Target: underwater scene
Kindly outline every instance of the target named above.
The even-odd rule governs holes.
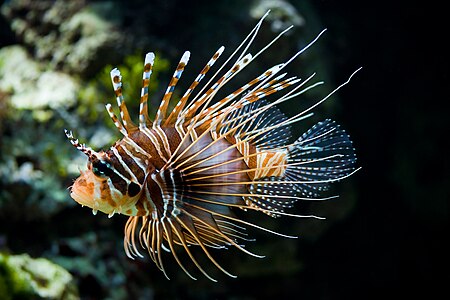
[[[281,0],[228,1],[130,0],[57,0],[49,1],[11,0],[0,3],[0,300],[29,299],[383,299],[438,295],[444,286],[438,271],[443,271],[449,194],[448,157],[441,154],[446,118],[443,111],[434,111],[427,99],[434,94],[424,87],[435,77],[421,70],[440,70],[440,51],[426,56],[428,60],[415,60],[424,45],[414,36],[427,30],[415,22],[421,10],[418,6],[404,12],[400,3],[391,6],[343,1]]]

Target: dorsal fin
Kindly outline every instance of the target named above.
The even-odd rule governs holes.
[[[149,118],[148,113],[148,90],[150,79],[152,72],[155,56],[153,52],[150,52],[146,54],[144,63],[143,80],[141,92],[140,104],[139,111],[139,126],[141,129],[145,127],[151,127],[152,123]]]
[[[282,65],[281,64],[273,67],[269,69],[262,74],[241,87],[229,95],[205,110],[199,117],[203,121],[215,116],[214,112],[216,112],[235,99],[240,95],[244,93],[251,87],[261,82],[274,75],[278,72]],[[197,123],[200,125],[202,122]]]
[[[179,115],[186,105],[189,98],[193,91],[198,85],[223,52],[225,48],[222,45],[216,52],[208,62],[202,70],[188,89],[180,100],[167,119],[164,125],[174,124]]]
[[[282,122],[287,119],[283,113],[275,106],[273,106],[257,115],[259,109],[269,104],[266,100],[260,100],[259,101],[248,104],[228,115],[227,116],[222,123],[219,133],[223,134],[233,128],[238,126],[246,120],[252,119],[252,121],[246,123],[233,133],[235,134],[233,135],[241,139],[245,138],[245,134],[246,132],[268,127]],[[264,135],[257,138],[255,140],[249,141],[260,149],[268,149],[282,146],[287,144],[291,136],[290,126],[288,124],[287,126],[277,127],[269,131]]]
[[[162,100],[154,121],[152,126],[160,126],[163,121],[165,120],[168,106],[175,87],[179,80],[183,72],[185,67],[189,61],[190,53],[189,51],[186,51],[181,58],[175,71],[165,93]]]
[[[124,126],[128,133],[137,129],[137,127],[132,121],[128,112],[127,107],[124,101],[122,91],[122,78],[120,72],[117,68],[114,68],[110,73],[111,79],[116,97],[117,103],[119,107],[120,113],[121,118]]]
[[[227,72],[198,99],[194,102],[181,113],[181,120],[189,121],[196,114],[198,109],[203,105],[209,103],[216,92],[229,80],[236,74],[246,66],[251,60],[251,54],[247,54],[235,65]]]

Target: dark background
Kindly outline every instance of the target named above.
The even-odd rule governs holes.
[[[223,279],[218,284],[201,282],[151,281],[156,276],[163,277],[155,270],[145,283],[156,285],[154,297],[242,299],[286,298],[291,295],[301,299],[402,299],[418,296],[431,300],[444,291],[447,275],[444,265],[448,262],[447,232],[449,188],[450,184],[448,150],[445,146],[448,138],[448,112],[441,103],[449,97],[438,94],[438,83],[448,78],[448,52],[443,51],[447,33],[442,33],[444,26],[442,10],[427,3],[376,1],[312,1],[311,5],[319,17],[320,24],[328,29],[327,36],[320,41],[330,68],[332,82],[341,83],[358,67],[364,67],[351,83],[339,92],[339,110],[337,117],[351,135],[358,153],[358,161],[362,169],[351,179],[349,188],[358,199],[345,217],[331,220],[332,225],[315,239],[293,241],[302,261],[302,268],[295,273],[251,276],[235,279]],[[174,47],[184,45],[193,52],[196,45],[191,44],[195,34],[187,29],[192,21],[194,28],[209,29],[193,18],[179,25],[174,20],[190,14],[192,10],[215,15],[219,24],[226,22],[231,12],[221,13],[222,7],[235,6],[235,15],[243,14],[238,1],[199,1],[190,3],[170,1],[167,8],[162,2],[155,1],[159,9],[173,9],[171,13],[153,13],[149,18],[153,31],[164,36],[186,29],[189,34],[178,37]],[[220,33],[211,39],[230,38],[239,41],[247,31],[230,34]],[[8,246],[10,250],[16,252],[26,251],[26,247],[18,242]],[[162,25],[154,20],[168,15],[173,18]],[[271,264],[271,259],[261,260],[254,259],[253,264]],[[296,226],[302,222],[286,221],[289,226]],[[11,41],[9,33],[2,33],[4,40]],[[152,265],[138,266],[142,273]],[[301,7],[300,1],[290,1],[295,7]],[[276,249],[282,260],[283,247]],[[134,1],[132,5],[143,5],[144,1]],[[85,210],[78,209],[76,213],[87,215]],[[274,244],[280,239],[269,237]],[[116,226],[120,232],[122,222]]]
[[[448,79],[448,61],[444,56],[444,49],[439,37],[443,26],[437,6],[407,3],[340,1],[320,1],[317,6],[325,23],[346,36],[347,45],[339,45],[327,38],[339,59],[334,69],[337,74],[351,66],[359,63],[365,66],[353,88],[342,90],[343,112],[360,147],[362,171],[357,177],[359,193],[358,203],[352,215],[343,222],[333,227],[312,251],[312,256],[320,262],[320,268],[310,268],[311,277],[325,277],[329,294],[343,299],[350,295],[359,298],[404,298],[421,296],[426,299],[435,298],[443,288],[448,249],[444,241],[448,235],[449,163],[445,148],[448,132],[448,113],[441,109],[442,102],[437,83]]]

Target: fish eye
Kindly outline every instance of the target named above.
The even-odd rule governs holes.
[[[102,176],[110,176],[113,172],[113,171],[110,164],[104,161],[100,160],[95,160],[97,161],[92,162],[92,170],[94,174],[101,177]]]
[[[139,185],[133,182],[130,182],[130,183],[128,187],[128,194],[130,197],[134,197],[135,196],[140,192],[141,188]]]

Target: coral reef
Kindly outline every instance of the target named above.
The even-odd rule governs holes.
[[[96,9],[104,10],[108,7],[91,5],[82,0],[72,1],[61,0],[53,1],[40,1],[16,0],[3,4],[2,13],[11,24],[11,28],[23,45],[29,49],[37,60],[47,62],[51,69],[58,69],[70,73],[85,75],[92,75],[101,68],[102,59],[117,60],[116,45],[120,44],[121,37],[110,21],[102,18],[100,14],[96,14]]]
[[[3,92],[11,95],[10,103],[16,108],[29,109],[40,109],[44,108],[57,109],[62,106],[68,107],[74,104],[76,99],[79,83],[72,77],[65,73],[46,69],[44,65],[38,61],[31,58],[23,46],[15,45],[0,49],[0,60],[1,64],[0,73],[0,88]]]
[[[5,300],[22,299],[45,299],[72,300],[79,299],[78,291],[71,274],[62,267],[43,258],[34,259],[25,254],[21,255],[9,255],[0,253],[0,298]]]

